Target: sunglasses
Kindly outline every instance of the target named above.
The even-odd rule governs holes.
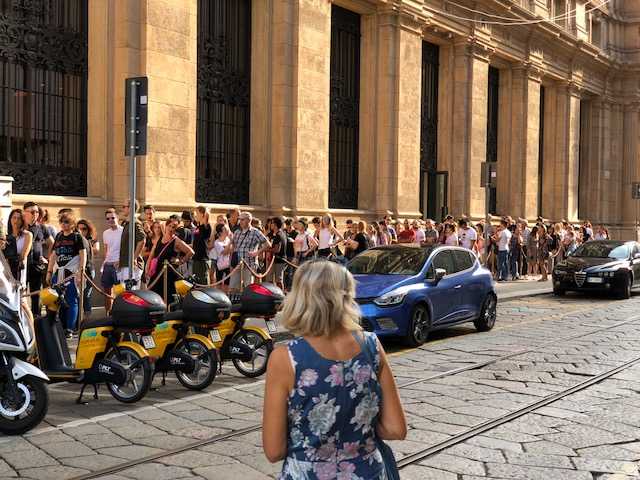
[[[70,223],[70,221],[66,220],[61,220],[59,223],[62,225],[69,225]]]
[[[106,217],[106,220],[114,220],[117,218],[115,217]]]

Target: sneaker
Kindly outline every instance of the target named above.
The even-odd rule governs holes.
[[[73,337],[73,333],[72,331],[67,329],[66,331],[65,329],[65,335],[67,339],[71,339]]]

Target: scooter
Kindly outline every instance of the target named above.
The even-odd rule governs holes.
[[[110,393],[116,400],[126,403],[132,403],[141,399],[148,392],[153,376],[153,366],[148,352],[138,343],[121,340],[125,332],[139,332],[145,335],[149,334],[155,325],[154,318],[165,313],[166,309],[161,297],[153,292],[145,291],[125,292],[115,298],[111,317],[101,318],[84,322],[80,329],[75,363],[72,361],[59,317],[60,307],[64,305],[65,285],[58,285],[41,291],[40,297],[47,310],[47,314],[36,319],[37,359],[41,368],[46,372],[53,382],[66,381],[83,385],[76,403],[80,404],[86,387],[92,384],[94,391],[94,399],[98,399],[98,384],[105,383]]]
[[[49,403],[47,383],[49,379],[40,369],[25,361],[34,346],[33,332],[25,313],[21,307],[20,297],[21,293],[19,284],[14,280],[4,255],[0,251],[0,432],[9,435],[17,435],[28,431],[40,423],[46,415]]]
[[[208,336],[220,352],[220,371],[224,361],[230,359],[235,367],[241,374],[251,378],[258,377],[266,372],[268,358],[273,350],[273,340],[270,333],[276,333],[277,327],[274,318],[284,298],[282,290],[270,283],[248,285],[240,295],[239,303],[231,305],[231,314],[226,318],[220,317],[220,310],[228,307],[222,299],[227,296],[216,288],[194,288],[194,283],[181,279],[176,284],[176,291],[182,298],[181,303],[184,319],[194,325],[194,329]],[[245,325],[248,318],[263,318],[268,330],[257,326]]]

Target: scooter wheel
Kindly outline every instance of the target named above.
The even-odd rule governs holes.
[[[127,381],[122,385],[118,385],[111,383],[106,384],[112,396],[117,400],[124,403],[132,403],[136,402],[145,396],[151,385],[153,377],[153,370],[148,360],[140,357],[137,352],[127,346],[118,347],[119,355],[115,348],[110,350],[106,355],[105,359],[118,363],[127,370]]]
[[[26,376],[16,381],[19,391],[18,399],[9,400],[6,395],[6,383],[3,381],[0,385],[0,432],[7,435],[18,435],[26,432],[32,429],[42,421],[46,415],[49,403],[48,392],[46,384],[42,379],[30,376]]]
[[[236,369],[243,375],[250,378],[258,377],[266,372],[269,356],[273,350],[273,341],[253,330],[242,330],[235,335],[234,340],[244,343],[250,347],[254,351],[251,361],[245,361],[235,358],[231,358]]]
[[[193,358],[196,364],[193,372],[189,373],[177,370],[175,372],[178,381],[186,388],[193,390],[202,390],[208,387],[214,380],[217,374],[218,360],[216,350],[209,350],[207,346],[198,339],[190,338],[182,341],[176,346],[176,350],[189,355]]]

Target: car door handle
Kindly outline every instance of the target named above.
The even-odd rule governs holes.
[[[462,288],[462,285],[456,285],[454,288],[454,289],[458,289]]]

